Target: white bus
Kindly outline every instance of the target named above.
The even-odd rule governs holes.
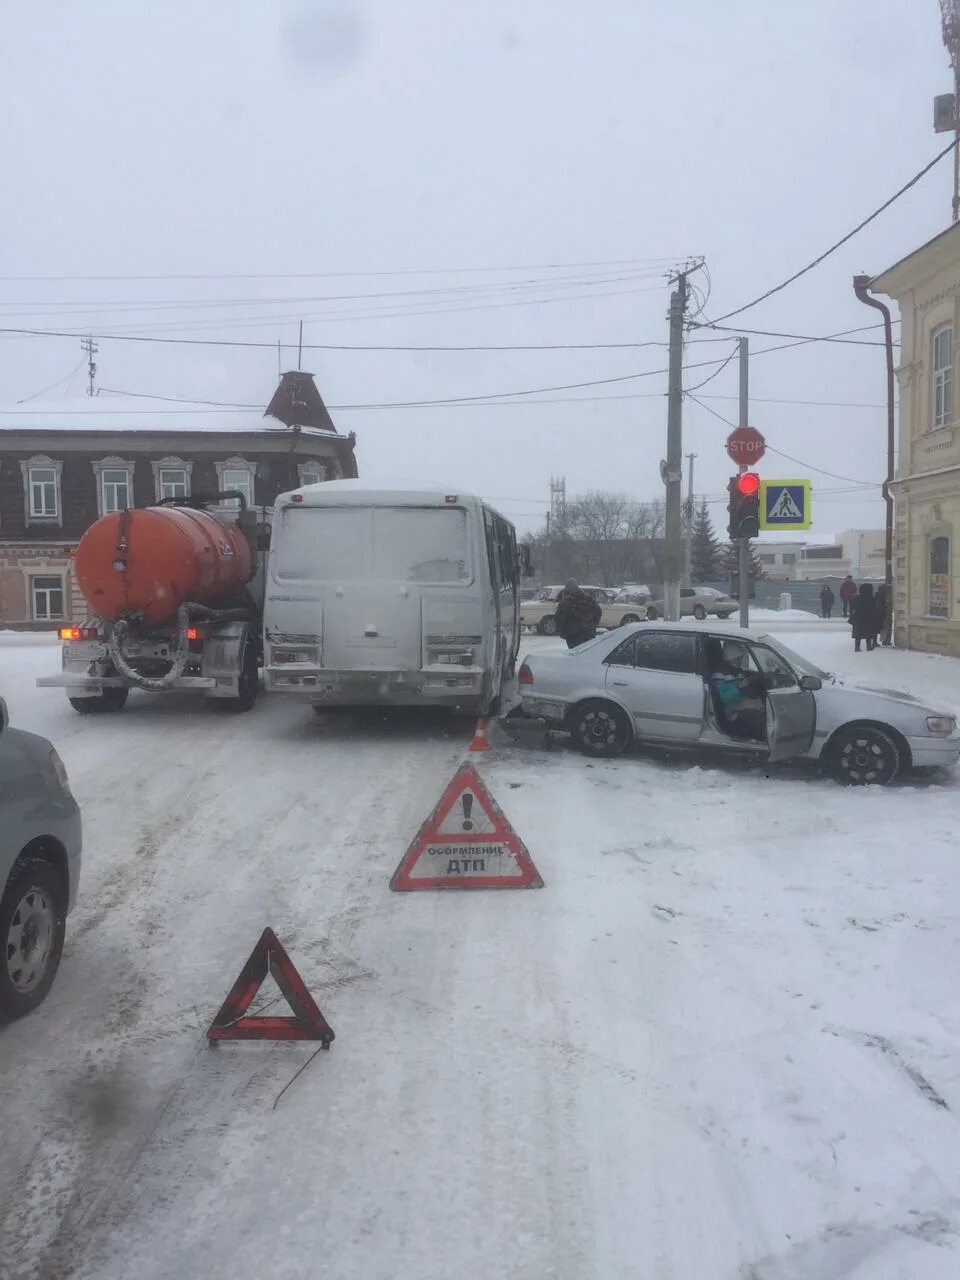
[[[519,579],[531,571],[525,547],[522,568],[513,525],[476,496],[429,486],[372,488],[352,479],[311,484],[276,499],[264,608],[264,666],[266,690],[299,695],[319,710],[326,706],[437,705],[475,714],[497,714],[506,682],[513,679],[520,638]]]

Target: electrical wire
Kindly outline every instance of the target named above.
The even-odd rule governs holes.
[[[708,328],[737,334],[787,338],[810,342],[823,342],[847,345],[878,346],[883,348],[886,342],[863,339],[855,339],[840,337],[806,335],[779,331],[760,330],[706,323],[702,325],[698,324],[696,328]],[[843,332],[846,333],[866,332],[885,328],[881,324],[863,326]],[[897,319],[893,323],[899,324],[901,320]]]
[[[729,364],[738,352],[738,343],[719,367],[700,382],[693,387],[688,389],[687,393],[695,391],[704,386],[718,376]]]
[[[84,355],[73,369],[67,374],[53,383],[37,392],[18,400],[16,404],[23,404],[36,399],[56,389],[73,378],[86,361],[86,356]]]
[[[773,447],[768,444],[765,448],[770,452],[774,453],[811,471],[859,486],[879,487],[879,482],[868,482],[831,472],[804,461]],[[736,429],[737,425],[687,391],[688,397],[709,413],[731,428]]]
[[[749,302],[718,317],[714,323],[719,323],[752,308],[784,289],[820,264],[875,219],[918,182],[934,167],[960,144],[960,134],[926,165],[882,204],[845,235],[808,264],[780,283],[767,290]]]

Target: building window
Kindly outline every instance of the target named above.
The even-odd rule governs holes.
[[[56,517],[58,513],[56,471],[52,468],[32,467],[29,472],[29,493],[30,515],[36,517]]]
[[[64,598],[63,579],[58,576],[36,576],[30,578],[33,613],[34,620],[44,621],[58,620],[64,618]]]
[[[298,464],[299,481],[301,486],[320,483],[328,478],[327,464],[317,461],[311,462]]]
[[[232,457],[216,464],[219,487],[221,491],[233,490],[243,494],[247,507],[253,506],[255,502],[254,482],[256,471],[256,463],[252,463],[241,457]],[[239,502],[235,499],[226,500],[226,505],[238,506]]]
[[[797,558],[796,553],[783,553],[782,559],[782,563],[784,566],[796,564]]]
[[[98,508],[101,516],[131,507],[133,503],[133,484],[134,464],[126,459],[114,456],[109,456],[92,463],[96,479]]]
[[[947,618],[950,613],[949,590],[949,562],[950,540],[945,535],[929,539],[929,563],[928,616]]]
[[[38,455],[20,463],[24,485],[25,515],[27,524],[52,521],[62,524],[61,493],[61,475],[62,463],[46,456]]]
[[[770,565],[776,565],[776,555],[772,553],[758,553],[757,557],[760,563]]]
[[[165,457],[151,462],[154,478],[155,493],[157,502],[167,499],[184,499],[190,496],[191,488],[191,479],[193,463],[177,457]]]
[[[950,424],[953,420],[952,399],[953,330],[952,325],[944,325],[933,334],[933,428],[939,428]]]
[[[130,504],[130,473],[126,469],[116,468],[105,468],[101,473],[101,510],[103,514],[107,514],[129,508]]]
[[[188,496],[188,481],[187,472],[183,469],[172,469],[164,468],[159,471],[159,479],[158,483],[159,497],[163,499],[184,498]]]

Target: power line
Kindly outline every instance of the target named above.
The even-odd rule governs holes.
[[[845,481],[860,486],[879,487],[879,482],[868,482],[833,473],[808,463],[771,446],[765,446],[770,452],[775,453],[807,469],[834,479]],[[703,402],[693,395],[687,392],[688,397],[726,425],[734,429],[737,425]]]
[[[39,391],[20,399],[15,403],[22,404],[37,399],[62,385],[70,380],[86,362],[87,358],[86,353],[71,371],[60,379]]]
[[[738,345],[735,345],[729,354],[720,366],[713,372],[692,388],[688,389],[688,393],[699,389],[720,375],[738,352]]]
[[[797,339],[806,342],[822,342],[855,345],[876,346],[884,347],[886,343],[867,340],[842,337],[804,335],[786,332],[754,329],[727,326],[711,323],[705,323],[694,327],[716,329],[731,333],[786,338]],[[843,332],[847,333],[863,332],[884,328],[882,324],[864,326]],[[899,319],[893,322],[900,324]]]
[[[780,283],[774,286],[747,303],[718,317],[714,323],[719,323],[752,308],[787,287],[817,266],[876,218],[911,188],[960,143],[960,134],[924,167],[882,204],[845,235],[808,264]]]
[[[92,282],[149,281],[252,280],[362,278],[373,278],[491,273],[521,270],[555,270],[626,266],[659,263],[666,269],[680,261],[691,261],[690,255],[666,255],[661,257],[635,258],[557,263],[519,264],[500,266],[449,267],[394,270],[278,273],[233,273],[74,275],[40,275],[22,274],[0,275],[0,281]]]

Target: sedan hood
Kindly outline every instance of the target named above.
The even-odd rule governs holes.
[[[894,701],[908,703],[916,705],[924,705],[921,699],[903,690],[884,688],[843,682],[847,688],[859,690],[863,692],[887,698]]]

